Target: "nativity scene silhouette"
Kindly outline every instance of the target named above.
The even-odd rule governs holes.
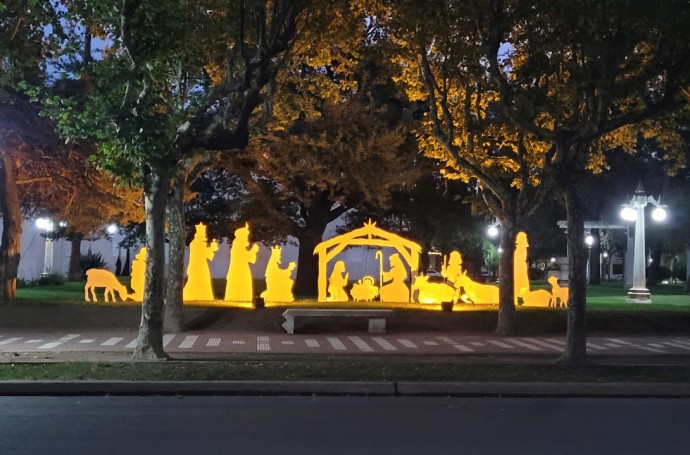
[[[448,302],[455,304],[499,304],[499,291],[497,286],[473,281],[463,267],[462,254],[457,250],[445,255],[441,268],[442,282],[432,281],[430,276],[418,273],[422,246],[397,234],[385,231],[370,220],[361,227],[322,242],[315,247],[314,254],[318,256],[318,302],[361,302],[377,300],[383,303],[405,303],[436,304]],[[259,245],[250,241],[250,226],[246,224],[236,230],[230,250],[230,261],[226,278],[225,293],[222,300],[229,303],[254,301],[252,266],[256,263]],[[183,289],[183,301],[215,301],[209,264],[215,257],[220,245],[214,240],[209,243],[206,226],[200,223],[195,226],[195,235],[189,246],[189,258],[187,268],[187,279]],[[561,287],[555,277],[548,278],[552,290],[540,289],[531,290],[527,272],[527,234],[521,232],[517,234],[514,255],[514,300],[516,305],[544,307],[566,307],[568,299],[568,288]],[[92,269],[87,272],[88,279],[85,289],[85,300],[96,299],[94,288],[105,287],[107,297],[114,301],[116,292],[123,301],[129,299],[141,302],[144,292],[146,253],[145,246],[138,252],[132,265],[131,292],[109,271],[102,269]],[[293,274],[299,265],[293,261],[283,266],[283,246],[275,246],[270,249],[270,256],[264,273],[266,288],[259,296],[267,303],[289,303],[295,300],[293,292],[294,279]],[[347,263],[338,256],[349,247],[376,247],[375,259],[378,263],[378,277],[366,275],[350,285]],[[328,276],[328,264],[335,261]]]

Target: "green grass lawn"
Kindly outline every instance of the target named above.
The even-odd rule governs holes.
[[[587,302],[589,310],[634,311],[690,311],[690,294],[684,293],[682,284],[657,285],[650,288],[653,303],[649,305],[634,305],[626,303],[626,291],[623,287],[621,282],[606,282],[599,285],[588,285],[587,290]],[[68,282],[61,285],[47,285],[17,289],[17,302],[49,302],[72,303],[84,303],[84,282]],[[214,280],[214,290],[217,296],[223,296],[225,280]],[[254,287],[257,296],[265,286],[262,280],[257,280]],[[533,282],[532,287],[537,288],[547,288],[543,282]],[[125,285],[129,285],[129,278],[123,276],[121,280]],[[301,300],[305,304],[311,303],[319,304],[313,300]],[[98,299],[103,303],[102,290],[98,292]],[[381,306],[381,302],[374,302],[377,307]],[[127,304],[139,304],[129,300]],[[418,306],[416,303],[402,306]],[[357,305],[366,305],[363,301]],[[483,310],[488,306],[482,305]]]
[[[553,364],[478,364],[451,362],[387,362],[380,359],[360,359],[355,362],[331,358],[311,360],[212,361],[134,362],[117,362],[113,363],[91,362],[0,363],[0,380],[135,380],[188,381],[243,380],[296,381],[305,380],[368,381],[406,381],[511,382],[670,382],[685,383],[690,375],[690,366],[666,365],[650,366],[628,365],[588,365],[568,368]]]

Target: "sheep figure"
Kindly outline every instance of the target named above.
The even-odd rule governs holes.
[[[108,270],[102,269],[90,269],[86,271],[87,279],[85,289],[85,301],[90,302],[89,293],[90,292],[94,302],[97,302],[97,298],[95,288],[105,288],[104,296],[105,302],[115,301],[115,290],[118,293],[121,300],[125,301],[130,297],[125,286],[121,284],[115,275]],[[108,298],[110,295],[110,301]]]

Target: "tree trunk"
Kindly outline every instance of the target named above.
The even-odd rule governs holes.
[[[133,359],[148,360],[168,359],[163,347],[163,308],[165,269],[165,257],[164,253],[165,239],[165,214],[166,202],[170,185],[170,176],[168,170],[154,167],[145,175],[144,181],[146,219],[146,237],[145,241],[147,252],[144,293],[142,305],[142,314],[137,341],[137,345],[133,354]]]
[[[515,335],[516,331],[515,325],[516,317],[514,294],[514,282],[513,278],[514,268],[514,260],[513,253],[515,249],[515,244],[517,231],[514,225],[501,219],[500,242],[500,247],[502,251],[499,255],[499,305],[498,320],[495,334],[502,336],[511,336]]]
[[[16,182],[14,164],[12,158],[5,149],[0,149],[1,160],[0,179],[0,210],[2,211],[3,229],[0,247],[0,302],[14,301],[16,297],[16,285],[20,256],[20,242],[22,231],[22,220],[20,209],[19,191]]]
[[[688,233],[686,241],[687,242],[686,253],[686,276],[684,288],[684,292],[690,292],[690,225],[688,225]]]
[[[82,281],[84,278],[83,273],[81,269],[81,245],[83,236],[77,234],[71,235],[71,250],[68,273],[68,281]]]
[[[314,248],[322,241],[323,233],[327,225],[345,211],[344,207],[332,210],[333,203],[329,198],[328,192],[323,191],[312,199],[310,207],[303,207],[302,211],[306,225],[295,234],[299,241],[298,264],[295,281],[295,295],[301,297],[314,297],[318,295],[318,259],[314,254]]]
[[[586,358],[586,273],[588,250],[584,241],[584,215],[582,193],[579,188],[578,177],[571,173],[564,189],[564,199],[567,215],[567,240],[569,255],[569,294],[567,324],[566,347],[558,362],[568,364],[582,364]]]
[[[316,246],[321,242],[323,230],[320,232],[315,232],[305,229],[298,233],[297,237],[299,241],[298,260],[298,266],[295,281],[295,295],[301,298],[316,297],[318,293],[317,285],[318,281],[318,258],[313,253]]]
[[[179,165],[172,180],[171,190],[167,200],[166,212],[167,218],[169,249],[169,257],[165,303],[164,328],[165,332],[183,332],[183,301],[184,269],[185,234],[184,202],[185,168]]]

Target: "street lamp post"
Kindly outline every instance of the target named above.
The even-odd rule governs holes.
[[[633,259],[633,283],[627,294],[626,302],[631,303],[652,303],[650,291],[646,286],[646,260],[645,237],[645,227],[644,210],[648,203],[652,203],[656,207],[652,215],[656,221],[662,221],[666,218],[665,205],[660,204],[659,199],[655,200],[652,196],[647,196],[644,188],[641,182],[639,182],[635,192],[629,203],[623,205],[621,212],[621,217],[628,221],[635,221],[635,235]]]
[[[54,225],[53,221],[49,218],[45,218],[41,217],[36,220],[36,226],[41,230],[46,232],[45,246],[44,253],[44,262],[42,276],[49,275],[53,270],[53,241],[49,234],[54,230]]]

